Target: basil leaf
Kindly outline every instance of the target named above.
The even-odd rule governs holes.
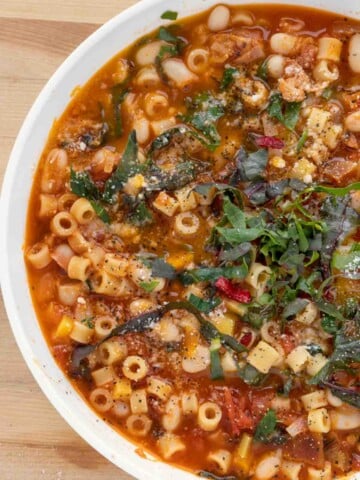
[[[153,216],[151,212],[148,208],[145,201],[141,201],[141,202],[137,204],[133,211],[131,213],[129,217],[129,221],[133,224],[137,226],[144,226],[152,223],[153,221]]]
[[[326,381],[322,384],[330,389],[332,394],[339,398],[343,401],[355,407],[360,408],[360,392],[353,389],[344,387],[336,385]]]
[[[91,205],[93,208],[98,217],[105,223],[109,224],[110,222],[110,217],[108,213],[104,207],[99,201],[95,200],[90,200]]]
[[[222,250],[219,255],[219,261],[224,262],[232,262],[237,260],[241,257],[242,257],[252,250],[252,245],[248,242],[244,242],[232,248],[226,250]]]
[[[161,19],[165,19],[174,21],[175,20],[176,20],[178,16],[178,12],[169,10],[167,11],[166,11],[161,15]]]
[[[241,182],[247,182],[256,180],[260,178],[261,179],[268,162],[268,149],[261,149],[254,152],[248,153],[242,146],[237,153],[235,157],[236,170],[231,177],[230,182],[231,185],[235,185]]]
[[[164,278],[172,280],[176,278],[177,275],[175,270],[174,267],[161,258],[156,258],[155,260],[151,261],[152,276],[157,277]]]
[[[167,58],[173,57],[179,54],[179,50],[177,46],[175,45],[162,45],[157,56],[155,61],[159,68],[161,68],[161,64],[160,66],[161,61]]]
[[[158,34],[158,39],[162,40],[169,43],[173,43],[177,44],[181,39],[180,39],[172,34],[168,29],[164,27],[160,27]]]
[[[220,85],[220,90],[223,91],[227,90],[230,85],[234,82],[234,77],[238,76],[239,72],[236,68],[232,67],[228,67],[224,69],[223,76]]]
[[[288,102],[284,101],[280,93],[275,93],[277,94],[272,95],[270,99],[268,108],[267,110],[271,118],[275,118],[282,123],[285,127],[291,131],[293,131],[298,121],[300,113],[302,102]]]
[[[321,326],[325,332],[329,334],[334,335],[338,332],[341,326],[341,324],[338,319],[335,318],[330,315],[324,315],[321,321]]]
[[[70,177],[70,187],[72,192],[81,197],[87,198],[90,202],[95,212],[100,219],[105,223],[110,223],[110,218],[108,213],[104,207],[100,202],[101,194],[99,190],[91,178],[89,173],[86,171],[79,172],[75,172],[71,166]]]
[[[327,227],[322,236],[322,248],[320,253],[323,276],[328,277],[330,273],[330,264],[333,252],[335,250],[338,240],[342,233],[344,228],[347,209],[349,201],[348,196],[342,197],[328,196],[323,202],[320,211],[320,215]]]
[[[282,317],[286,319],[299,313],[302,312],[309,303],[308,299],[297,298],[294,300],[286,306],[282,313]]]
[[[114,203],[114,195],[121,189],[128,179],[143,170],[144,166],[138,162],[137,156],[138,154],[138,145],[136,137],[136,131],[134,130],[130,133],[125,150],[122,156],[121,160],[112,176],[106,181],[103,196],[103,200],[109,203]]]
[[[235,278],[240,279],[245,278],[248,272],[248,268],[244,264],[239,266],[219,267],[206,267],[189,270],[185,271],[180,274],[180,279],[184,285],[189,285],[193,283],[204,282],[202,281],[215,282],[219,277],[223,277],[231,279]]]
[[[335,251],[332,257],[331,264],[332,268],[335,268],[344,272],[345,277],[353,279],[360,279],[360,250],[350,250],[348,253],[344,254],[338,251]]]
[[[258,371],[256,368],[249,364],[247,364],[237,372],[239,375],[246,384],[254,386],[259,385],[261,382],[265,377],[265,375]]]
[[[221,299],[218,297],[214,297],[210,299],[203,299],[193,294],[190,294],[188,301],[196,308],[201,312],[208,314],[209,313],[221,303]]]
[[[289,130],[293,131],[298,121],[300,113],[301,107],[301,102],[290,102],[286,104],[284,116],[283,123]]]
[[[199,194],[206,197],[212,189],[216,189],[218,193],[230,195],[236,199],[239,206],[242,207],[243,203],[241,194],[240,190],[230,185],[226,184],[219,183],[213,182],[215,183],[210,183],[198,184],[193,190]]]
[[[190,106],[190,110],[186,115],[182,117],[183,121],[191,125],[201,132],[209,141],[208,148],[213,151],[220,145],[221,138],[216,128],[216,123],[225,113],[223,102],[215,98],[208,92],[204,92],[197,95],[192,101]]]
[[[192,181],[196,177],[197,173],[205,167],[205,165],[199,164],[195,164],[195,162],[190,161],[186,161],[177,164],[174,169],[170,170],[161,169],[155,166],[150,167],[146,173],[147,179],[147,184],[146,191],[150,192],[162,190],[172,191],[183,187]]]
[[[98,200],[101,196],[100,192],[87,171],[75,172],[71,165],[70,178],[70,187],[72,192],[78,196],[86,198],[90,200]]]
[[[254,435],[254,439],[261,442],[266,443],[270,436],[275,431],[277,420],[276,414],[274,410],[269,409],[263,417],[258,424]]]

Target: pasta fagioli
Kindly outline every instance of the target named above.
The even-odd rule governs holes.
[[[29,203],[24,256],[35,309],[54,358],[81,395],[106,423],[137,445],[139,454],[164,460],[205,477],[265,480],[331,480],[360,470],[360,425],[357,350],[360,303],[358,271],[360,212],[358,152],[360,148],[359,25],[354,19],[336,17],[328,12],[283,5],[238,5],[215,4],[197,16],[172,24],[179,11],[161,11],[161,26],[109,60],[84,86],[75,88],[68,108],[55,120],[35,175]]]

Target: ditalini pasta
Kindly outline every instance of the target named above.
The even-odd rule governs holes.
[[[211,480],[331,480],[360,470],[360,152],[360,25],[356,21],[319,11],[280,5],[229,6],[220,4],[196,16],[171,23],[178,13],[164,11],[162,26],[110,60],[84,86],[76,90],[66,111],[54,124],[37,169],[30,201],[24,253],[35,308],[50,348],[59,365],[92,408],[119,432],[153,455]]]

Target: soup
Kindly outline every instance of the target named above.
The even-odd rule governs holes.
[[[25,257],[32,296],[41,327],[56,361],[90,406],[115,429],[158,458],[210,479],[255,479],[328,480],[360,469],[360,401],[359,380],[360,344],[360,171],[359,164],[360,126],[360,23],[328,13],[295,7],[278,6],[218,7],[177,23],[167,23],[120,53],[75,91],[66,112],[54,124],[37,169],[30,200],[25,245]],[[172,22],[178,14],[168,10],[162,19]]]

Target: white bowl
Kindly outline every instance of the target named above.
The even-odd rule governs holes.
[[[135,446],[117,433],[105,423],[86,405],[59,368],[52,357],[39,327],[30,297],[22,251],[28,201],[35,168],[46,141],[53,122],[64,110],[70,99],[70,94],[76,86],[84,84],[103,64],[135,39],[163,24],[159,16],[170,7],[182,16],[191,14],[216,4],[220,0],[143,0],[111,20],[94,33],[69,56],[45,86],[30,111],[19,133],[8,164],[2,189],[1,210],[0,269],[3,294],[8,315],[17,343],[33,375],[50,401],[67,422],[94,448],[117,466],[141,480],[153,480],[157,479],[187,480],[196,478],[191,474],[157,461],[140,457],[135,451]],[[328,9],[346,15],[360,18],[360,6],[357,1],[331,0],[301,0],[302,5]],[[227,0],[228,4],[266,3],[299,4],[298,0],[256,0],[245,2],[238,0]]]

